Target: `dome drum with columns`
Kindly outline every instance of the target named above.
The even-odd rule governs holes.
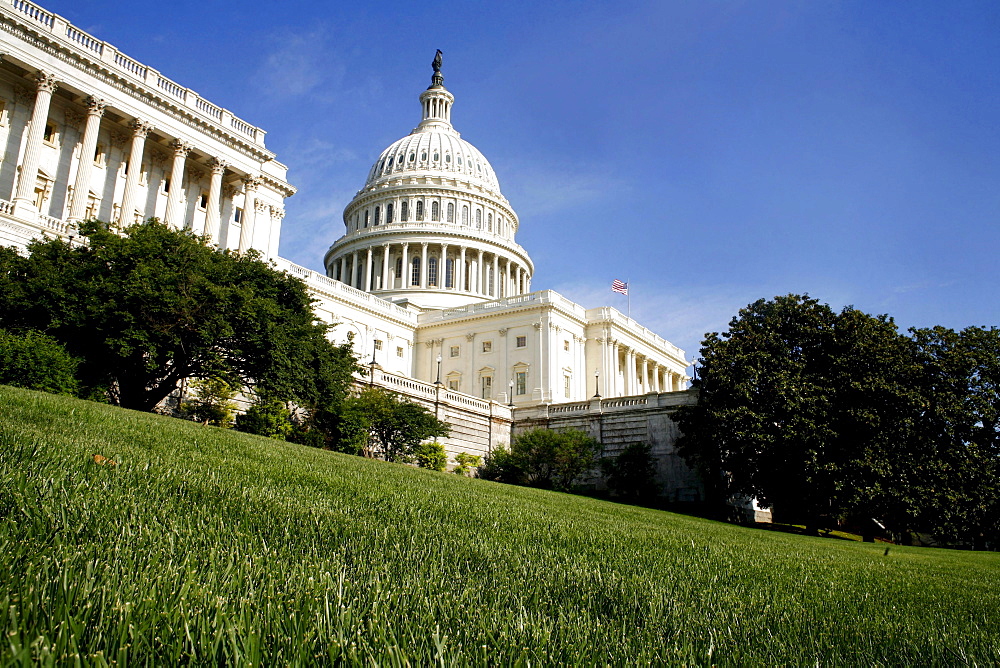
[[[403,301],[423,309],[447,308],[481,300],[504,298],[529,292],[534,266],[526,251],[513,240],[519,224],[517,216],[501,192],[496,176],[488,160],[450,125],[453,95],[443,87],[443,78],[436,69],[431,86],[419,96],[424,116],[416,129],[384,150],[371,168],[367,182],[344,211],[346,234],[334,243],[325,256],[327,276],[392,301]]]

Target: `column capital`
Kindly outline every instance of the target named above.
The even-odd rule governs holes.
[[[132,130],[133,137],[138,138],[146,138],[151,130],[153,130],[153,124],[138,118],[133,118],[128,127]]]
[[[242,179],[246,191],[256,190],[260,185],[262,181],[261,177],[252,175],[245,175]]]
[[[212,157],[208,162],[208,166],[209,166],[211,170],[213,175],[217,174],[222,175],[230,164],[226,161],[216,157]]]
[[[40,70],[33,75],[37,92],[44,92],[53,93],[57,87],[56,75],[52,73]]]
[[[285,210],[281,207],[271,205],[270,210],[272,219],[276,219],[280,220],[284,218],[285,214]]]
[[[103,116],[107,106],[107,101],[91,96],[87,96],[84,101],[84,103],[87,108],[87,114],[91,116]]]
[[[173,150],[176,157],[185,157],[189,154],[193,147],[192,145],[178,139],[175,139],[169,144]]]
[[[255,210],[260,213],[267,212],[270,208],[268,204],[258,199],[255,203]]]

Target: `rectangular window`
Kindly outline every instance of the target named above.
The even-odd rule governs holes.
[[[446,271],[446,278],[445,287],[450,288],[454,288],[454,260],[448,258],[445,263]]]
[[[492,341],[490,340],[486,340],[488,341],[483,341],[482,346],[482,352],[484,353],[488,353],[492,351]]]
[[[571,396],[571,380],[570,376],[564,376],[564,395],[568,400]]]
[[[564,340],[564,344],[563,345],[564,351],[569,351],[570,349],[570,344],[569,340]]]
[[[162,192],[165,194],[169,194],[170,190],[170,178],[165,177],[162,182]]]
[[[517,336],[516,339],[516,347],[518,348],[522,348],[526,347],[526,336],[521,335],[523,336]]]
[[[95,153],[93,159],[94,164],[98,166],[104,166],[105,162],[105,149],[104,144],[98,143],[95,148]]]
[[[460,353],[460,346],[456,345],[450,347],[450,357],[454,358],[459,357]]]
[[[377,350],[382,350],[383,346],[383,341],[381,340],[376,339],[374,343],[374,349]]]
[[[515,391],[517,395],[526,395],[527,371],[519,371],[515,373]]]
[[[403,347],[397,347],[396,351],[397,357],[398,357],[402,358],[404,355],[404,351]]]
[[[459,391],[459,380],[452,379],[448,381],[448,389],[452,391]]]
[[[487,400],[492,398],[492,376],[483,376],[481,379],[481,398]]]
[[[233,219],[235,223],[240,224],[242,223],[243,215],[243,208],[235,207]]]
[[[207,208],[208,199],[208,195],[206,192],[202,192],[199,197],[198,204],[198,208],[203,210]]]
[[[52,123],[47,123],[44,130],[43,137],[43,141],[50,143],[54,143],[56,136],[56,126]]]

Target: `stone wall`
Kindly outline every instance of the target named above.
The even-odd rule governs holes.
[[[575,429],[584,431],[602,443],[605,457],[615,457],[627,446],[634,443],[648,443],[657,462],[657,481],[661,487],[661,495],[670,502],[695,502],[703,500],[703,488],[699,477],[676,452],[675,444],[679,434],[678,427],[671,417],[678,407],[696,403],[696,391],[686,390],[675,392],[657,393],[604,400],[595,398],[590,401],[540,406],[515,410],[514,436],[537,427],[561,431]]]

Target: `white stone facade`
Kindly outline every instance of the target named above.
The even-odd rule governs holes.
[[[303,279],[317,300],[317,315],[331,325],[334,340],[352,340],[363,364],[378,366],[380,383],[402,389],[411,380],[424,401],[430,384],[470,411],[510,420],[510,407],[524,407],[683,390],[687,386],[685,352],[609,306],[587,309],[550,290],[531,291],[534,264],[515,238],[520,222],[487,159],[451,126],[453,98],[438,71],[420,98],[423,117],[415,130],[382,151],[344,215],[345,234],[331,246],[325,257],[325,275],[279,258],[278,244],[286,198],[296,191],[285,180],[287,170],[264,145],[264,132],[53,14],[25,0],[0,0],[0,145],[0,244],[22,247],[39,236],[73,236],[80,220],[96,218],[125,225],[154,215],[177,227],[207,235],[221,247],[244,251],[255,249],[286,271]],[[461,441],[448,449],[461,452]]]

